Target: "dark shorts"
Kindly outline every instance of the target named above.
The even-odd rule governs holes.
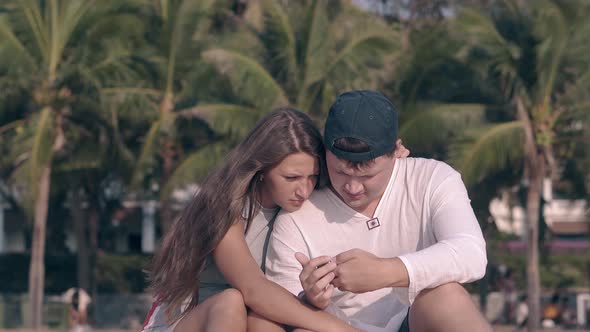
[[[400,327],[399,332],[410,332],[409,321],[409,310],[408,308],[408,312]]]

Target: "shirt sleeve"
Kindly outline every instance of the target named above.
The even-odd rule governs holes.
[[[446,283],[453,282],[464,283],[481,279],[485,273],[487,262],[485,241],[471,205],[466,188],[461,179],[460,174],[445,165],[452,172],[442,172],[448,174],[440,181],[433,180],[430,192],[430,198],[427,206],[430,210],[430,220],[436,241],[435,244],[419,251],[403,255],[399,257],[407,268],[410,281],[408,291],[408,304],[412,303],[417,295],[424,289],[433,288]]]
[[[309,257],[310,255],[301,232],[293,221],[292,217],[287,214],[280,214],[275,221],[273,232],[270,238],[266,261],[266,274],[267,278],[285,288],[294,295],[298,295],[303,289],[299,279],[299,275],[302,270],[301,264],[295,259],[295,253],[300,252]]]

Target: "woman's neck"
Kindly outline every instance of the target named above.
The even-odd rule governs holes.
[[[276,203],[275,203],[270,194],[268,191],[264,190],[264,185],[258,198],[258,203],[264,208],[272,209],[277,207]]]

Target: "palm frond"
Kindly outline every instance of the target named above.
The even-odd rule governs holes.
[[[188,156],[182,161],[170,176],[161,193],[161,199],[167,199],[173,190],[187,185],[191,183],[198,183],[202,178],[206,176],[212,167],[216,165],[219,160],[226,154],[229,149],[227,142],[221,142],[208,145]]]
[[[164,88],[165,94],[172,94],[175,81],[175,75],[177,70],[178,52],[192,43],[195,33],[202,32],[203,28],[198,26],[205,23],[204,21],[207,17],[208,11],[212,5],[212,1],[183,0],[179,2],[166,2],[167,7],[164,12],[167,16],[162,17],[166,26],[164,30],[169,33],[161,36],[168,39],[167,48],[165,58],[166,64]]]
[[[50,79],[55,79],[55,75],[63,59],[63,54],[66,47],[71,41],[74,31],[79,28],[80,23],[94,6],[94,0],[88,1],[67,1],[63,2],[53,1],[49,1],[49,17],[45,18],[46,22],[50,27],[49,31],[45,31],[48,35],[47,63],[50,77]]]
[[[326,67],[327,69],[330,46],[330,24],[327,13],[326,2],[320,1],[315,1],[310,8],[309,28],[304,41],[304,49],[305,53],[304,62],[304,70],[303,83],[300,92],[305,91],[306,87],[315,82],[324,78]],[[298,98],[298,104],[301,103],[300,98]]]
[[[365,14],[358,13],[354,21],[349,23],[350,16],[344,15],[336,19],[331,26],[331,35],[335,36],[337,41],[326,68],[323,72],[326,78],[330,80],[332,85],[339,90],[364,87],[371,87],[375,88],[384,65],[384,60],[398,49],[398,36],[394,30],[381,21]],[[314,79],[310,79],[308,83],[312,83]],[[348,27],[346,30],[341,27]]]
[[[237,52],[221,49],[211,49],[203,53],[204,59],[215,66],[218,72],[230,80],[234,94],[239,98],[248,104],[261,109],[272,109],[276,107],[289,105],[289,102],[283,89],[265,69],[262,65],[253,59],[245,56]]]
[[[261,34],[262,39],[269,53],[268,66],[276,79],[283,84],[293,81],[292,77],[296,76],[298,72],[297,49],[295,33],[285,10],[277,0],[262,0],[264,19],[264,28]]]
[[[402,125],[399,131],[399,136],[410,149],[420,152],[433,152],[437,150],[437,147],[445,146],[453,139],[461,135],[467,128],[481,126],[485,121],[485,106],[478,104],[419,104],[414,106],[405,106],[402,115]]]
[[[100,150],[95,147],[90,148],[87,144],[84,149],[77,150],[73,152],[69,155],[67,159],[63,161],[57,162],[53,168],[53,171],[66,174],[70,172],[79,171],[85,171],[89,170],[94,169],[98,170],[105,166],[100,158]]]
[[[507,86],[507,91],[512,91],[517,83],[515,82],[518,78],[518,60],[521,58],[523,50],[518,45],[507,40],[498,30],[495,23],[492,18],[474,9],[463,9],[458,17],[453,23],[453,31],[460,36],[462,40],[466,41],[465,47],[459,53],[459,57],[468,60],[472,61],[481,69],[483,74],[499,74]],[[473,49],[484,52],[472,55]],[[467,55],[471,55],[470,59]]]
[[[42,109],[37,120],[34,127],[34,134],[31,148],[29,172],[29,184],[33,194],[32,199],[36,199],[37,195],[37,185],[41,176],[42,170],[52,162],[53,154],[54,153],[53,148],[55,132],[55,124],[53,111],[48,106],[47,108]]]
[[[34,0],[26,0],[18,2],[19,9],[27,20],[27,27],[33,34],[36,45],[46,64],[49,63],[49,48],[50,38],[48,34],[49,27],[42,14],[39,6],[39,2]]]
[[[201,119],[208,123],[210,127],[219,133],[236,139],[243,138],[254,126],[260,117],[270,110],[260,110],[241,105],[225,104],[201,104],[190,109],[178,111],[179,118],[187,118],[196,117]]]
[[[590,14],[590,3],[583,1],[569,1],[567,2],[560,2],[561,7],[568,26],[568,46],[565,52],[566,56],[570,62],[584,68],[583,71],[587,68],[590,60],[587,55],[590,53],[590,43],[586,43],[590,36],[590,20],[587,19]]]
[[[159,148],[158,143],[162,122],[159,120],[153,122],[143,142],[141,152],[131,179],[131,186],[132,190],[140,189],[141,184],[149,170],[149,168],[154,166],[155,160],[155,155]]]
[[[474,130],[477,134],[457,141],[451,146],[451,150],[449,162],[461,173],[465,183],[469,186],[477,183],[486,177],[494,173],[512,166],[516,169],[521,169],[521,164],[524,142],[524,131],[522,125],[519,121],[512,121]]]
[[[538,77],[537,82],[539,102],[544,104],[549,102],[554,89],[556,79],[563,61],[563,56],[568,45],[569,33],[565,19],[562,14],[559,7],[550,1],[536,1],[535,8],[537,12],[535,16],[536,32],[541,41],[537,46],[536,53],[537,58],[536,61]]]
[[[36,66],[36,62],[33,56],[25,46],[23,42],[17,37],[9,23],[8,17],[2,15],[0,18],[0,39],[4,41],[0,45],[0,65],[3,69],[14,70],[14,67],[20,68],[22,66],[27,66],[29,70],[33,70]]]

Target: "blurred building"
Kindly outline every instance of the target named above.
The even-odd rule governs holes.
[[[158,201],[151,199],[140,199],[131,196],[121,201],[121,205],[112,215],[107,225],[103,225],[98,230],[103,243],[108,248],[102,248],[114,253],[127,254],[148,254],[153,253],[161,236],[158,220]],[[5,198],[0,193],[0,254],[7,253],[26,253],[30,248],[30,225],[27,224],[26,217]],[[176,190],[172,193],[172,208],[178,213],[199,188],[195,185],[188,185],[182,189]],[[63,245],[69,252],[73,253],[77,252],[76,235],[73,220],[69,219],[62,222],[64,227]],[[52,226],[53,222],[49,221],[48,228]]]
[[[18,215],[8,200],[0,193],[0,253],[13,252],[24,252],[26,249],[25,233],[26,229],[22,216]]]
[[[554,198],[550,180],[545,180],[543,188],[542,216],[547,230],[552,234],[552,240],[548,245],[558,250],[583,250],[590,249],[590,243],[587,239],[590,234],[590,207],[585,199],[572,199]],[[514,191],[504,191],[501,196],[492,200],[489,205],[489,210],[497,229],[501,232],[518,236],[523,240],[526,238],[526,209],[519,201]],[[525,245],[523,241],[512,241],[506,245],[513,250],[524,249]]]

